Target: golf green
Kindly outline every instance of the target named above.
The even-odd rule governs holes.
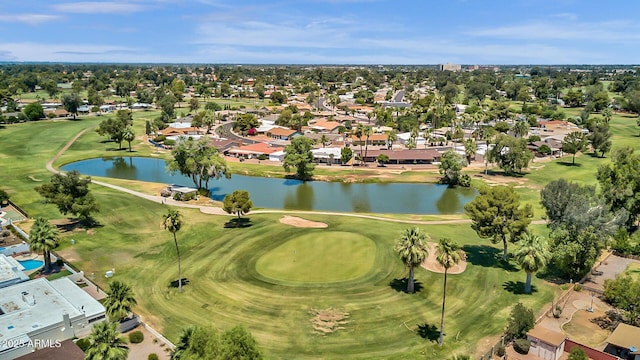
[[[316,283],[348,281],[362,276],[369,272],[373,266],[375,258],[376,244],[369,238],[355,233],[318,230],[314,232],[293,238],[263,255],[256,263],[256,270],[262,275],[271,279],[289,282]]]

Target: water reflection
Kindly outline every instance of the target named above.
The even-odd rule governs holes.
[[[222,201],[226,195],[236,190],[244,190],[248,191],[255,206],[264,208],[350,212],[362,212],[412,214],[444,214],[461,213],[465,204],[473,199],[476,193],[474,189],[458,188],[449,189],[446,185],[406,183],[334,183],[317,181],[305,182],[293,179],[268,178],[233,175],[231,179],[212,180],[210,184],[211,198]],[[178,184],[194,187],[192,180],[179,174],[171,174],[167,172],[165,162],[161,159],[133,157],[117,157],[106,159],[91,159],[65,165],[61,169],[65,171],[77,170],[84,175],[131,179],[169,184]]]
[[[283,206],[285,209],[302,210],[309,211],[314,209],[314,189],[310,182],[301,182],[295,189],[295,191],[288,190],[286,195],[284,198],[284,202]]]

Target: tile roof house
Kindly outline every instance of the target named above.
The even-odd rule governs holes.
[[[272,138],[276,139],[285,140],[289,140],[294,137],[302,135],[298,132],[298,131],[290,129],[282,128],[272,128],[266,132],[266,135]]]

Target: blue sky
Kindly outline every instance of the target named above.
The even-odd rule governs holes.
[[[640,64],[640,2],[629,0],[438,0],[269,0],[259,1],[237,0],[123,0],[101,1],[45,0],[6,0],[0,2],[0,61],[222,63],[335,64],[434,64],[448,62],[468,64]]]

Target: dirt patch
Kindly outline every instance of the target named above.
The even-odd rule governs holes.
[[[280,218],[280,223],[296,227],[305,228],[325,228],[329,226],[325,223],[312,221],[297,217],[289,216],[286,215]]]
[[[427,259],[420,265],[425,269],[432,272],[439,273],[444,273],[444,269],[438,262],[436,258],[436,254],[437,244],[432,242],[427,242],[429,256],[428,255]],[[448,274],[459,274],[465,271],[467,266],[467,262],[466,259],[462,259],[458,264],[448,269]]]
[[[326,309],[311,309],[310,312],[313,316],[311,320],[312,325],[315,332],[322,335],[329,334],[345,328],[344,326],[349,323],[349,313],[333,308]]]
[[[607,338],[609,336],[610,332],[599,327],[598,325],[590,321],[593,319],[605,315],[605,312],[594,307],[594,312],[588,312],[585,310],[579,310],[574,313],[571,320],[562,326],[562,330],[571,338],[583,344],[593,347],[597,347],[602,344]]]

